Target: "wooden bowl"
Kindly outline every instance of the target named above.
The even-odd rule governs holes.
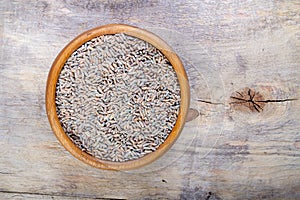
[[[171,48],[170,46],[157,36],[145,30],[133,26],[118,24],[111,24],[98,27],[85,32],[80,35],[70,42],[59,54],[56,58],[52,66],[48,76],[46,92],[46,109],[48,118],[53,131],[59,141],[70,153],[78,159],[94,167],[109,170],[125,170],[137,168],[145,165],[157,159],[167,151],[177,139],[185,123],[187,113],[189,108],[190,92],[188,80],[185,70],[181,61]],[[174,127],[172,131],[164,142],[155,151],[135,160],[132,160],[124,162],[117,162],[101,160],[84,152],[78,147],[75,145],[64,131],[58,118],[56,110],[55,98],[56,92],[56,85],[61,70],[67,60],[75,50],[88,41],[98,36],[112,34],[116,34],[118,33],[124,33],[130,36],[134,36],[151,44],[161,51],[171,63],[177,75],[179,81],[181,98],[179,114]]]

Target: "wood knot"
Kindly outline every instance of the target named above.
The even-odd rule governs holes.
[[[277,85],[253,85],[253,86],[240,89],[233,93],[231,95],[228,102],[230,106],[229,116],[234,120],[247,123],[264,123],[272,121],[276,119],[285,118],[287,112],[292,111],[292,107],[295,106],[294,103],[290,103],[293,101],[297,101],[297,98],[288,98],[294,95],[294,90],[280,86],[282,87],[277,87]]]
[[[263,95],[253,89],[251,89],[247,87],[246,87],[237,91],[230,96],[230,100],[229,104],[231,105],[233,109],[244,112],[250,112],[248,111],[255,112],[259,112],[263,111],[263,109],[266,103]]]

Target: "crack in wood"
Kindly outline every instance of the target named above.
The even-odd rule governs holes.
[[[294,101],[299,99],[294,98],[292,99],[282,99],[274,100],[270,100],[256,101],[259,102],[263,102],[267,103],[272,102],[281,102]]]
[[[9,175],[15,174],[16,173],[6,172],[0,172],[0,174],[4,174]]]
[[[63,194],[65,193],[57,194],[40,193],[38,192],[26,192],[14,191],[10,191],[0,190],[0,193],[12,194],[19,195],[30,195],[43,196],[58,197],[56,198],[63,197],[68,197],[73,198],[73,197],[77,199],[78,198],[88,199],[105,200],[125,200],[127,199],[119,198],[106,198],[94,197],[83,195],[84,196],[77,195]]]
[[[224,103],[214,102],[206,100],[198,99],[197,101],[204,103],[206,103],[214,105],[224,105]]]

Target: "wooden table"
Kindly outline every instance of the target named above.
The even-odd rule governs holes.
[[[178,0],[174,1],[138,0],[126,1],[90,0],[38,1],[4,0],[0,6],[1,22],[0,103],[0,199],[83,199],[254,199],[300,199],[300,99],[300,50],[299,46],[300,28],[300,5],[298,0],[284,1],[234,1]],[[59,143],[52,132],[45,113],[45,90],[48,71],[57,54],[69,41],[82,32],[91,28],[110,23],[123,23],[137,26],[152,31],[169,43],[183,60],[189,77],[192,93],[190,117],[181,136],[171,150],[156,162],[138,170],[125,172],[105,171],[93,168],[82,163],[69,154]]]

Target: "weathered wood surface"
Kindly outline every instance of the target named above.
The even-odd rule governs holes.
[[[0,9],[1,18],[0,107],[0,199],[71,199],[75,197],[79,199],[107,198],[124,199],[300,199],[300,100],[287,100],[300,98],[300,59],[299,36],[300,6],[298,0],[286,1],[203,1],[143,1],[137,0],[99,1],[95,0],[83,1],[12,1],[6,0],[1,2]],[[85,30],[108,23],[124,23],[145,28],[159,35],[168,42],[183,59],[190,78],[193,111],[179,140],[167,154],[156,162],[140,170],[125,172],[104,171],[92,168],[75,159],[60,145],[51,130],[45,112],[45,91],[47,75],[53,61],[61,49],[72,39]],[[247,87],[257,91],[267,100],[286,100],[288,101],[265,103],[263,111],[257,112],[232,106],[230,97],[241,89]]]

